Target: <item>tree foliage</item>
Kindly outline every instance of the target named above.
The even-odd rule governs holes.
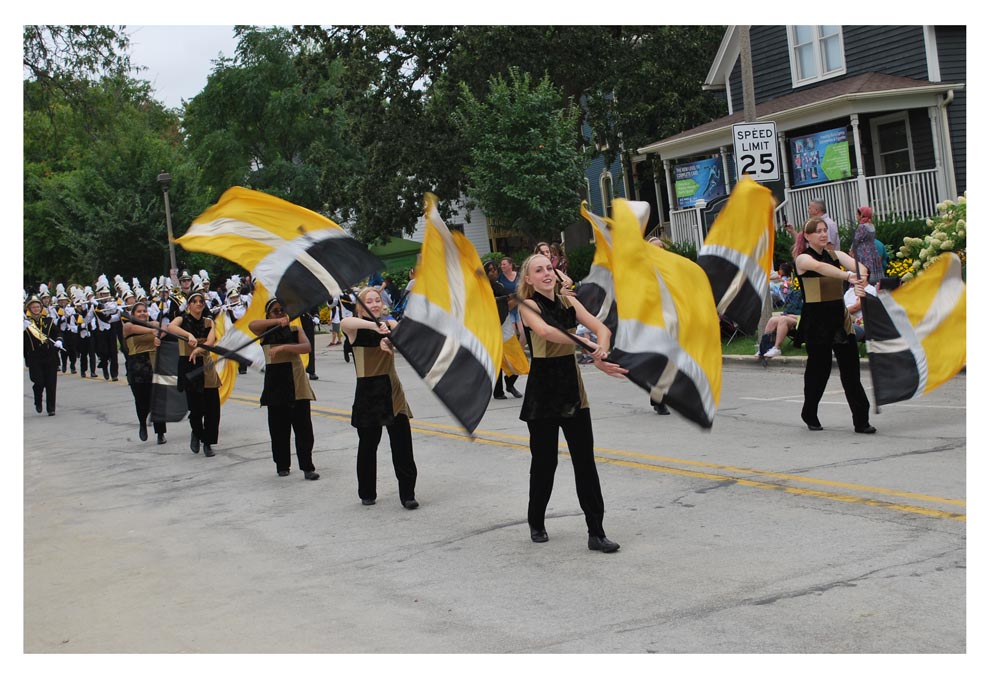
[[[489,216],[497,219],[504,225],[529,234],[535,239],[552,236],[573,221],[583,177],[584,157],[574,144],[574,128],[579,116],[577,106],[566,102],[547,77],[534,84],[529,76],[510,68],[508,80],[498,75],[490,80],[490,91],[483,100],[477,99],[465,83],[462,87],[462,100],[455,117],[470,150],[470,161],[465,171],[468,182],[467,194],[477,201]]]

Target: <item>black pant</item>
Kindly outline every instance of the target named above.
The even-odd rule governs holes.
[[[496,379],[494,386],[493,394],[499,396],[504,395],[502,384],[503,376],[504,376],[505,385],[505,389],[510,389],[513,387],[519,376],[518,375],[503,375],[503,372],[500,370]]]
[[[869,400],[860,379],[860,365],[857,344],[851,339],[845,343],[832,345],[816,343],[807,343],[808,358],[804,375],[804,404],[802,410],[802,418],[811,423],[818,423],[818,407],[830,376],[833,352],[840,370],[840,378],[853,419],[854,427],[861,428],[869,425]]]
[[[95,337],[91,334],[86,337],[79,337],[77,352],[80,364],[80,374],[83,375],[89,370],[91,374],[95,375],[96,366]]]
[[[218,439],[220,416],[220,409],[219,390],[215,388],[205,388],[201,391],[186,389],[185,391],[189,413],[189,420],[192,431],[202,443],[213,445],[217,443]]]
[[[315,375],[315,330],[312,318],[309,314],[302,314],[300,317],[300,323],[304,333],[310,343],[311,349],[309,356],[309,361],[306,370],[309,375]]]
[[[99,357],[99,366],[102,370],[105,379],[114,378],[118,378],[118,353],[117,340],[112,326],[109,330],[97,330],[95,333],[96,347],[96,352]]]
[[[303,471],[315,471],[312,459],[314,437],[309,400],[296,400],[293,404],[284,406],[268,406],[268,423],[271,440],[272,455],[278,471],[289,471],[291,464],[291,451],[290,438],[291,432],[295,431],[296,452],[299,468]]]
[[[604,504],[593,452],[593,434],[589,409],[583,408],[572,418],[558,418],[529,421],[531,459],[528,517],[528,522],[532,530],[545,530],[545,514],[551,496],[558,455],[558,429],[562,430],[568,446],[575,475],[576,487],[579,503],[585,515],[589,535],[604,537],[603,522]]]
[[[130,384],[130,388],[134,397],[135,405],[139,423],[146,423],[151,410],[151,403],[152,383],[148,383]],[[166,433],[166,422],[153,422],[153,427],[156,434],[162,434]]]
[[[78,347],[78,334],[66,330],[63,334],[63,342],[65,351],[60,352],[61,369],[64,374],[70,367],[74,373],[76,366],[76,362]]]
[[[29,376],[32,382],[35,408],[40,410],[42,403],[42,396],[44,393],[46,408],[49,413],[55,412],[56,406],[56,387],[58,367],[58,357],[53,353],[51,356],[40,357],[32,360],[28,360]]]
[[[414,462],[410,427],[408,416],[399,415],[394,418],[393,424],[387,427],[394,470],[398,481],[400,502],[415,499],[415,484],[417,476],[417,470]],[[357,459],[358,494],[361,499],[373,499],[377,498],[376,487],[377,465],[376,453],[382,434],[382,427],[358,428],[359,442]]]

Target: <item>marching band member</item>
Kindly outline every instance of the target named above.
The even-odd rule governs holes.
[[[228,316],[229,322],[229,326],[231,326],[244,316],[247,309],[246,305],[242,303],[240,292],[240,285],[239,276],[234,275],[225,283],[226,291],[226,295],[225,312]],[[238,374],[242,375],[247,373],[247,366],[239,363],[238,368]]]
[[[91,286],[86,286],[77,301],[77,307],[80,311],[82,318],[79,335],[80,376],[85,378],[88,365],[90,377],[95,378],[97,365],[96,352],[96,346],[97,342],[96,333],[95,294]]]
[[[61,364],[59,372],[66,373],[71,369],[72,374],[76,374],[76,363],[78,343],[78,325],[76,321],[77,315],[69,297],[66,293],[63,285],[59,283],[56,289],[56,299],[58,303],[58,323],[66,350],[60,353]]]
[[[120,313],[117,303],[110,297],[110,288],[105,275],[101,274],[97,281],[96,294],[96,350],[100,361],[98,367],[102,369],[104,380],[118,381],[118,371],[117,342],[114,323],[120,323]]]
[[[42,413],[42,397],[44,394],[48,416],[54,416],[56,407],[56,389],[58,361],[58,354],[63,346],[59,329],[52,317],[43,315],[44,306],[38,296],[31,296],[25,306],[26,316],[24,320],[24,357],[33,386],[35,411]]]
[[[199,275],[203,291],[207,301],[207,310],[211,317],[215,317],[223,304],[223,301],[215,290],[210,289],[211,284],[207,271],[204,269],[199,271]]]

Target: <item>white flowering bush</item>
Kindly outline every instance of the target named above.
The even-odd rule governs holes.
[[[934,259],[945,252],[956,252],[965,265],[966,235],[966,198],[965,193],[955,201],[947,200],[936,205],[937,214],[925,221],[933,231],[922,238],[912,237],[904,237],[904,243],[897,252],[897,259],[913,260],[902,276],[902,280],[908,280],[929,266]]]

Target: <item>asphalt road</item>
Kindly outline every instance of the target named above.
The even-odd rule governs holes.
[[[166,445],[138,441],[132,398],[123,376],[119,383],[59,376],[57,417],[35,415],[24,371],[24,651],[28,653],[709,653],[966,653],[966,374],[916,401],[884,407],[873,419],[878,435],[855,435],[835,370],[820,413],[826,431],[810,433],[800,421],[801,368],[793,364],[726,361],[716,426],[707,434],[677,415],[657,416],[638,387],[585,366],[606,508],[605,531],[622,549],[609,555],[589,551],[567,454],[562,454],[547,520],[550,542],[533,545],[525,522],[529,456],[519,400],[493,401],[472,442],[402,360],[398,368],[412,406],[420,510],[401,508],[385,439],[379,450],[378,504],[366,508],[358,501],[354,468],[357,437],[348,420],[354,384],[353,367],[320,335],[315,410],[317,482],[304,481],[298,469],[280,479],[271,460],[265,410],[257,405],[262,375],[242,376],[223,410],[216,458],[190,453],[188,423],[170,424]]]

